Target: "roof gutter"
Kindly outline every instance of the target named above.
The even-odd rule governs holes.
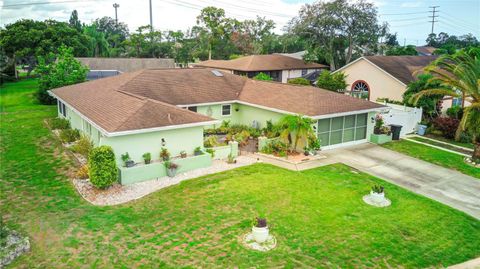
[[[336,117],[353,115],[371,112],[386,112],[390,110],[390,108],[388,107],[381,107],[377,108],[368,109],[352,111],[337,113],[320,115],[311,117],[309,117],[315,120],[330,118]]]

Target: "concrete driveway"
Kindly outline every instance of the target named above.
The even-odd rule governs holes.
[[[445,168],[414,158],[389,150],[379,146],[367,143],[361,145],[338,149],[323,151],[322,153],[328,157],[325,161],[329,163],[342,162],[359,170],[373,175],[400,186],[445,204],[462,211],[480,220],[480,180],[449,169]]]

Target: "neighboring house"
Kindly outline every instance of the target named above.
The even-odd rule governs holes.
[[[87,80],[93,80],[118,75],[125,72],[132,72],[144,69],[156,69],[175,68],[175,63],[173,59],[147,58],[110,58],[90,57],[92,58],[84,57],[75,58],[80,61],[82,64],[87,66],[90,70],[87,76]]]
[[[305,49],[304,51],[301,51],[293,53],[280,53],[280,55],[288,56],[291,57],[301,60],[303,60],[303,58],[306,53]]]
[[[408,83],[415,80],[415,73],[420,72],[437,57],[434,56],[364,56],[335,71],[336,72],[343,72],[346,76],[346,81],[349,86],[346,92],[354,96],[366,98],[372,101],[382,98],[386,98],[396,101],[403,101],[402,95],[406,90]]]
[[[203,129],[220,123],[224,120],[230,120],[232,124],[244,124],[261,128],[265,127],[268,120],[276,121],[287,114],[301,114],[312,118],[315,123],[314,129],[320,139],[324,149],[367,142],[367,138],[373,131],[373,118],[376,112],[386,110],[385,106],[310,86],[301,86],[271,82],[257,81],[215,70],[195,68],[191,69],[145,70],[59,88],[53,90],[49,93],[58,100],[58,115],[69,120],[72,127],[81,131],[91,137],[95,145],[109,145],[114,149],[119,166],[121,162],[120,155],[128,151],[134,162],[141,162],[143,153],[152,151],[153,156],[158,156],[157,152],[164,146],[175,156],[184,150],[190,153],[197,147],[203,147]]]
[[[429,46],[418,46],[415,48],[419,56],[430,56],[434,55],[434,52],[437,48]]]
[[[232,73],[233,74],[245,76],[252,78],[261,72],[270,76],[273,80],[278,82],[287,83],[288,79],[297,78],[311,72],[326,68],[327,66],[315,63],[307,63],[300,59],[280,54],[270,54],[268,55],[255,55],[247,56],[231,60],[209,60],[193,65],[196,67],[203,67],[214,68]]]

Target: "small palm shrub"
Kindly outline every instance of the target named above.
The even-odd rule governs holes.
[[[384,192],[384,187],[379,185],[375,185],[371,187],[371,191],[375,193],[378,193],[379,194]]]
[[[145,153],[142,155],[142,156],[144,160],[145,164],[150,164],[151,160],[151,153],[149,152]]]
[[[218,146],[219,144],[217,140],[217,137],[214,135],[210,136],[209,136],[204,139],[204,147],[209,148]]]
[[[112,185],[118,178],[118,171],[113,150],[110,146],[103,146],[93,148],[90,153],[88,163],[90,177],[90,181],[96,188],[104,189]]]
[[[167,148],[161,148],[160,157],[163,161],[167,161],[169,160],[171,155]]]
[[[77,171],[76,175],[76,178],[81,179],[85,179],[89,178],[89,172],[88,165],[84,165]]]
[[[71,143],[78,140],[80,138],[80,134],[79,130],[75,129],[62,129],[60,133],[60,138],[62,142],[67,143]]]
[[[72,151],[73,151],[82,155],[88,158],[88,156],[93,147],[93,143],[88,136],[84,135],[81,135],[79,140],[76,143],[76,144],[71,147]]]
[[[70,124],[69,121],[63,118],[54,118],[49,120],[49,124],[50,128],[55,130],[56,129],[68,129],[70,128]]]

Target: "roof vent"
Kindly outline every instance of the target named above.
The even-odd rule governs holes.
[[[211,71],[215,76],[219,77],[223,77],[223,73],[222,73],[218,70],[215,69]]]

